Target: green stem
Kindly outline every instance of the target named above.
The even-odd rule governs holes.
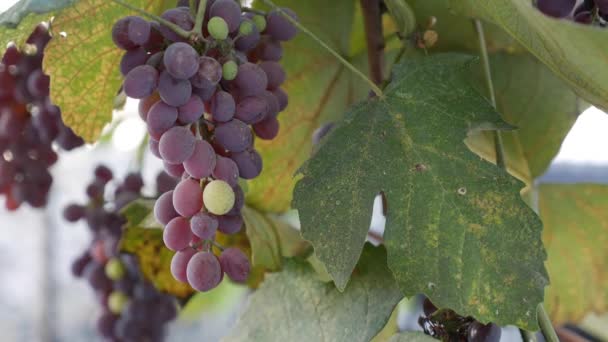
[[[189,2],[190,12],[193,17],[196,15],[196,0],[189,0]]]
[[[299,29],[310,37],[330,53],[343,64],[343,65],[354,73],[367,83],[369,84],[373,92],[379,97],[383,97],[383,93],[381,89],[373,82],[362,72],[355,67],[349,62],[345,59],[337,52],[330,47],[318,37],[304,26],[290,16],[270,0],[263,0],[264,3],[276,10],[280,13],[289,21]]]
[[[478,36],[481,58],[484,70],[484,74],[486,81],[486,85],[489,93],[492,106],[496,109],[497,105],[492,78],[489,58],[483,26],[480,20],[475,19],[473,20]],[[495,131],[494,138],[496,158],[496,163],[498,167],[506,170],[505,156],[504,151],[504,145],[501,132],[499,131]]]
[[[543,333],[544,337],[547,342],[559,342],[559,339],[556,333],[548,315],[542,303],[537,307],[537,314],[540,327],[542,333]]]
[[[171,29],[182,38],[189,38],[191,34],[177,25],[165,19],[155,15],[149,13],[144,10],[140,9],[125,2],[121,0],[110,0],[122,6],[138,13],[147,18],[154,20],[163,25]]]
[[[522,329],[520,329],[520,332],[523,342],[537,342],[536,336],[535,333]]]
[[[193,32],[198,35],[202,35],[202,28],[204,20],[206,8],[207,6],[207,0],[201,0],[199,4],[199,6],[195,21],[195,25],[193,29]]]

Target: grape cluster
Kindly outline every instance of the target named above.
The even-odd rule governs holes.
[[[471,317],[463,317],[448,309],[439,309],[426,297],[423,302],[423,311],[425,316],[419,318],[419,323],[425,333],[443,341],[481,342],[496,342],[500,341],[501,335],[501,329],[498,325],[491,323],[485,325]]]
[[[139,198],[143,183],[141,176],[135,173],[128,175],[122,184],[116,186],[112,201],[105,201],[106,185],[113,180],[112,172],[107,167],[99,166],[95,171],[95,180],[85,189],[90,202],[86,205],[71,204],[64,210],[64,217],[72,223],[82,219],[86,221],[94,237],[91,246],[72,264],[72,271],[75,276],[84,278],[94,290],[102,306],[102,313],[97,322],[97,329],[100,335],[109,340],[123,342],[160,341],[164,339],[165,325],[176,317],[177,311],[176,303],[171,296],[161,293],[142,275],[137,259],[134,255],[119,252],[118,246],[125,220],[119,213],[119,210],[135,199]],[[174,187],[176,182],[166,175],[160,174],[157,179],[157,187],[163,190]]]
[[[608,0],[585,0],[581,1],[573,0],[537,0],[536,5],[541,12],[552,17],[569,19],[582,24],[595,24],[602,27],[606,26],[608,18]]]
[[[127,96],[140,100],[140,115],[147,123],[152,153],[163,160],[166,172],[181,179],[175,190],[164,193],[155,204],[156,219],[165,226],[164,241],[167,247],[176,252],[171,269],[174,277],[200,291],[207,291],[220,284],[224,273],[236,282],[244,282],[248,277],[250,266],[246,256],[236,248],[224,249],[215,241],[216,232],[235,235],[243,225],[241,210],[244,204],[244,196],[238,178],[253,179],[262,172],[262,158],[254,148],[254,138],[270,140],[276,137],[279,129],[278,114],[286,108],[289,98],[280,87],[287,77],[279,62],[282,57],[282,43],[295,37],[297,29],[281,12],[298,19],[290,9],[274,10],[263,15],[245,11],[235,0],[211,0],[206,2],[205,15],[201,32],[194,32],[195,20],[190,13],[198,11],[198,0],[193,12],[188,6],[190,1],[179,0],[176,8],[167,10],[161,17],[192,33],[190,37],[182,37],[167,26],[132,16],[117,20],[111,32],[116,46],[126,50],[120,68],[124,76],[123,90]],[[223,250],[219,258],[212,253],[213,246]]]
[[[11,43],[7,48],[0,64],[0,194],[6,195],[6,208],[14,211],[25,202],[36,208],[45,207],[52,179],[48,168],[56,162],[58,157],[53,147],[53,142],[65,150],[70,150],[83,144],[83,140],[77,136],[62,122],[60,110],[49,101],[49,77],[42,72],[43,50],[51,38],[46,24],[39,24],[28,38],[22,49]]]

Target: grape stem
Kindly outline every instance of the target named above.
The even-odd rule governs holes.
[[[195,25],[194,26],[193,31],[196,35],[200,35],[202,38],[202,28],[204,20],[206,8],[207,6],[207,0],[201,0],[199,4],[199,6],[195,21]]]
[[[360,0],[360,2],[363,14],[368,56],[370,75],[375,84],[381,85],[384,79],[383,74],[384,57],[385,41],[384,41],[379,0]]]
[[[492,78],[489,58],[483,26],[479,19],[474,19],[473,22],[478,36],[480,51],[480,55],[484,70],[484,75],[486,80],[486,84],[489,94],[491,103],[494,108],[497,109],[497,105]],[[506,170],[506,167],[504,151],[504,146],[501,132],[497,130],[494,133],[494,139],[496,159],[496,163],[499,168]]]
[[[149,13],[144,10],[140,9],[125,2],[121,0],[110,0],[122,6],[138,13],[145,17],[154,20],[163,25],[169,28],[181,37],[186,39],[190,37],[191,33],[183,29],[177,25],[165,19],[155,15]]]
[[[194,16],[196,15],[196,0],[189,0],[189,4],[190,10],[191,15]]]
[[[243,7],[242,10],[244,12],[248,12],[263,16],[267,15],[263,11],[251,8]]]
[[[371,89],[379,97],[383,99],[384,95],[381,89],[362,72],[345,59],[340,54],[330,47],[322,40],[313,33],[307,28],[289,15],[270,0],[262,0],[265,4],[277,11],[281,14],[290,22],[300,30],[306,34],[325,49],[343,64],[347,68],[363,80],[369,84]]]
[[[542,303],[537,306],[537,315],[541,331],[544,337],[547,342],[558,342],[560,341],[545,309]]]

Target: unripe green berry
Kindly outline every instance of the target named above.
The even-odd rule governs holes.
[[[106,263],[105,268],[105,272],[108,278],[112,280],[119,280],[123,278],[125,273],[125,269],[121,261],[116,258],[112,258]]]
[[[240,24],[239,29],[239,34],[243,36],[246,36],[252,34],[254,28],[254,24],[250,21],[249,20],[245,20]]]
[[[109,295],[108,300],[108,307],[111,312],[115,314],[119,314],[123,311],[129,300],[128,296],[122,292],[118,291],[114,291]]]
[[[216,215],[223,215],[229,212],[233,208],[235,201],[235,193],[228,183],[220,180],[215,180],[207,184],[203,192],[203,201],[205,206],[210,213]]]
[[[231,60],[230,60],[223,64],[222,69],[222,74],[224,79],[229,81],[235,79],[238,73],[238,66],[236,62]]]
[[[212,17],[209,21],[207,26],[209,33],[214,39],[219,40],[225,40],[228,36],[229,31],[228,26],[224,19],[220,17]]]
[[[252,19],[254,23],[258,29],[259,32],[263,32],[265,30],[267,23],[265,17],[261,15],[255,15]]]

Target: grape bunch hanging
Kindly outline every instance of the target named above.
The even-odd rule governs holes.
[[[6,50],[0,64],[0,193],[6,196],[6,206],[8,210],[17,210],[24,202],[36,208],[45,207],[52,182],[52,177],[48,169],[56,162],[58,157],[53,146],[54,143],[64,150],[70,150],[82,145],[84,141],[62,122],[60,109],[52,104],[49,98],[49,77],[42,72],[42,63],[44,49],[51,38],[46,24],[39,24],[34,30],[21,48],[11,43]]]
[[[584,0],[580,1],[574,0],[536,0],[536,7],[544,14],[551,17],[568,19],[579,23],[604,27],[607,25],[608,17],[608,0]]]
[[[206,8],[188,8],[189,1],[179,1],[178,6],[163,13],[161,17],[190,34],[184,35],[162,23],[150,22],[133,15],[116,21],[111,35],[117,46],[126,50],[120,68],[124,76],[123,90],[127,96],[140,100],[140,115],[147,123],[152,153],[163,160],[166,171],[181,180],[175,189],[162,195],[156,202],[155,213],[157,220],[164,225],[164,243],[170,249],[176,252],[170,269],[177,280],[188,283],[197,291],[207,291],[216,287],[226,275],[236,282],[246,282],[250,269],[248,258],[237,248],[225,249],[214,240],[217,231],[227,234],[237,233],[244,224],[240,212],[244,204],[244,196],[238,178],[253,179],[262,172],[262,159],[254,147],[254,138],[269,140],[277,136],[279,128],[277,117],[287,106],[288,97],[280,87],[287,77],[279,62],[282,56],[282,43],[295,37],[297,29],[284,14],[297,21],[295,13],[288,9],[274,10],[267,13],[246,11],[234,0],[202,1]],[[198,33],[194,14],[204,19]],[[218,259],[213,252],[214,245],[222,251]]]
[[[99,166],[95,171],[94,181],[85,189],[90,202],[85,205],[73,204],[65,209],[64,216],[69,221],[85,220],[93,236],[93,242],[72,265],[72,271],[75,276],[85,278],[96,294],[102,306],[102,313],[97,322],[98,333],[108,340],[124,342],[149,341],[163,341],[165,326],[176,317],[177,309],[174,299],[169,295],[161,293],[148,281],[144,278],[136,257],[119,251],[119,243],[126,220],[118,211],[134,200],[139,198],[143,183],[141,176],[136,173],[129,174],[122,184],[117,184],[112,200],[106,201],[106,185],[113,180],[112,172],[107,167]],[[172,189],[176,184],[161,173],[157,178],[157,187],[161,190]]]

